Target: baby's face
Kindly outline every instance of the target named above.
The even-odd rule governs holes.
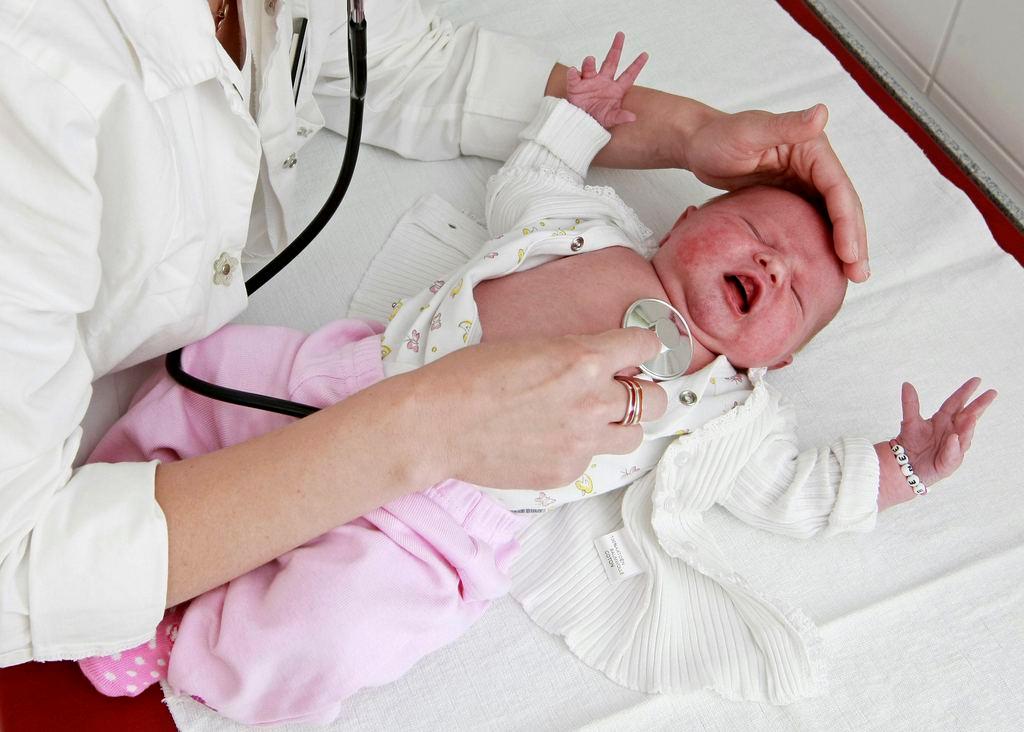
[[[800,196],[780,189],[759,186],[748,188],[699,208],[689,207],[663,240],[652,264],[672,304],[685,316],[697,341],[715,354],[725,354],[736,367],[785,365],[792,355],[837,313],[845,294],[847,280],[833,249],[832,236],[817,210]]]

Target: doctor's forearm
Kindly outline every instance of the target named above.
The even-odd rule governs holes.
[[[616,168],[686,168],[686,145],[693,132],[719,111],[696,100],[640,86],[633,86],[624,98],[623,107],[637,115],[636,122],[616,126],[611,129],[612,139],[598,154],[594,160],[594,165]],[[549,77],[545,92],[546,96],[565,97],[567,67],[556,63]]]
[[[427,486],[439,479],[423,461],[424,445],[413,445],[400,433],[404,422],[415,420],[405,389],[375,388],[351,396],[342,403],[260,437],[195,458],[159,465],[156,476],[156,497],[166,517],[168,532],[168,608],[239,576],[332,529],[395,498]]]

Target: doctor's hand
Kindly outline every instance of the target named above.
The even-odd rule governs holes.
[[[816,192],[823,197],[833,226],[834,245],[848,279],[862,283],[869,275],[866,229],[860,199],[823,131],[828,118],[828,110],[823,104],[817,104],[807,110],[778,114],[757,110],[752,110],[729,114],[707,108],[704,121],[697,126],[687,140],[683,165],[706,185],[731,190],[755,184],[767,184]]]
[[[824,105],[815,105],[808,110],[778,114],[755,110],[727,114],[691,98],[633,85],[622,101],[622,110],[637,117],[633,123],[613,127],[611,141],[595,156],[595,165],[619,168],[683,168],[692,171],[700,181],[718,188],[731,190],[759,183],[815,191],[823,197],[832,223],[835,249],[850,280],[862,283],[869,275],[866,230],[860,199],[823,131],[829,114]],[[555,63],[544,91],[549,96],[566,97],[567,68]]]
[[[430,476],[437,481],[449,476],[487,487],[545,489],[569,484],[585,472],[595,454],[627,454],[641,445],[642,427],[616,424],[626,413],[628,390],[612,376],[656,355],[661,343],[652,332],[630,327],[593,335],[485,343],[459,350],[422,368],[402,376],[419,412],[410,426],[423,445],[422,459],[430,462]],[[668,400],[661,386],[644,381],[643,422],[662,417]]]

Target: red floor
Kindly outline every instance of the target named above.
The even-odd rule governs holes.
[[[151,731],[175,730],[169,713],[163,703],[159,686],[154,686],[135,699],[104,697],[95,692],[72,662],[44,664],[32,663],[0,670],[0,732],[28,730],[35,732],[74,729],[78,732],[109,731],[119,729]],[[945,176],[966,192],[984,216],[995,238],[1003,248],[1024,265],[1024,235],[962,171],[905,109],[892,99],[877,80],[842,45],[801,0],[777,0],[806,30],[816,37],[833,53],[871,99],[909,134]]]
[[[72,661],[55,663],[29,663],[0,670],[0,732],[65,732],[70,729],[79,732],[173,732],[176,728],[163,701],[159,685],[154,685],[136,698],[108,698],[97,693]]]

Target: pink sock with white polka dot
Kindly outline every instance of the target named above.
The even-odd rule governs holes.
[[[96,689],[106,696],[136,696],[161,679],[166,678],[168,659],[176,637],[182,611],[177,608],[171,608],[157,627],[154,638],[140,646],[107,656],[92,657],[79,661],[80,668]]]

